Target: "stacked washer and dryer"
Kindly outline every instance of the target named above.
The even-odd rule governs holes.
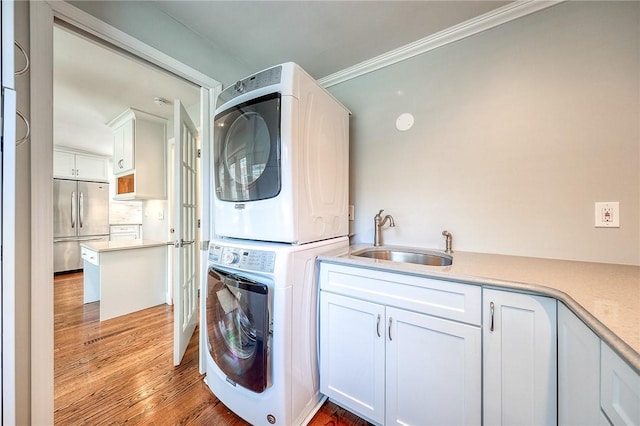
[[[223,91],[218,97],[214,125],[214,237],[209,247],[208,278],[205,298],[206,311],[201,316],[201,326],[206,332],[206,382],[216,396],[231,410],[252,424],[298,425],[307,423],[323,402],[318,385],[317,340],[317,287],[315,265],[317,256],[323,254],[340,254],[348,251],[348,110],[296,64],[285,63],[250,76]]]

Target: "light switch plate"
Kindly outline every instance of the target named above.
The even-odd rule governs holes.
[[[614,228],[619,228],[620,224],[619,213],[620,215],[619,206],[619,202],[595,202],[595,227]]]

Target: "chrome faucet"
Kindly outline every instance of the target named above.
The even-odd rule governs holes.
[[[381,235],[381,229],[389,220],[389,227],[395,227],[395,223],[393,217],[390,215],[386,215],[383,219],[381,215],[384,210],[381,209],[374,217],[374,246],[382,246]]]
[[[452,245],[452,234],[446,230],[445,230],[443,231],[442,232],[443,237],[444,236],[446,240],[446,244],[445,253],[451,254],[452,252],[453,254]]]

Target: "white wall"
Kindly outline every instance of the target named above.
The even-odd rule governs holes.
[[[355,205],[354,242],[373,242],[373,216],[381,207],[394,216],[397,227],[383,230],[384,243],[436,248],[445,247],[441,231],[447,229],[453,234],[454,250],[508,254],[640,265],[640,88],[640,2],[567,2],[414,58],[329,88],[353,113],[351,121],[351,202]],[[594,205],[595,201],[620,201],[620,229],[594,229]],[[396,116],[407,111],[415,115],[415,126],[405,133],[395,130]]]

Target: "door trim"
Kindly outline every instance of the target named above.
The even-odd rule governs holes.
[[[39,148],[31,150],[31,264],[31,296],[30,411],[32,424],[53,424],[54,399],[53,374],[53,322],[45,319],[53,319],[53,289],[50,284],[53,274],[53,257],[50,249],[53,233],[51,220],[37,212],[52,210],[51,178],[52,174],[53,132],[52,106],[53,102],[53,61],[52,38],[54,19],[70,24],[178,76],[199,85],[205,95],[201,96],[201,121],[203,130],[209,130],[211,118],[208,113],[211,109],[209,103],[216,98],[221,89],[220,83],[185,64],[138,40],[110,25],[63,1],[49,0],[45,2],[30,2],[29,19],[31,51],[31,144]],[[211,144],[211,132],[205,131],[203,135],[203,147]],[[209,232],[207,220],[203,220],[202,232]],[[209,205],[208,195],[203,193],[203,205]],[[200,371],[204,373],[201,348],[200,348]],[[204,157],[203,170],[209,167],[208,157]]]

